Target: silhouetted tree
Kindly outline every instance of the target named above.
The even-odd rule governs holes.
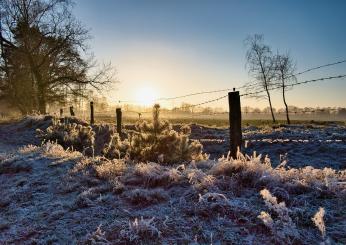
[[[346,108],[338,108],[337,113],[338,115],[342,116],[346,116]]]
[[[275,60],[276,80],[280,82],[278,83],[281,85],[283,100],[285,106],[286,112],[287,123],[290,124],[289,113],[288,105],[287,105],[285,93],[289,87],[289,84],[297,79],[294,75],[296,68],[291,56],[287,53],[285,54],[278,54],[275,56]]]
[[[86,42],[89,38],[88,32],[72,15],[70,0],[2,0],[0,4],[1,10],[1,27],[0,31],[1,53],[1,95],[20,108],[22,112],[28,111],[28,108],[21,108],[20,103],[31,101],[32,106],[42,113],[46,112],[47,103],[66,100],[66,94],[81,95],[80,89],[81,85],[101,89],[110,83],[112,75],[110,66],[105,66],[100,69],[95,69],[96,64],[92,56],[87,54],[87,47]],[[17,99],[23,87],[32,89],[25,91],[30,98],[21,98],[22,102]]]
[[[264,89],[266,93],[269,104],[270,109],[273,122],[276,122],[274,114],[269,90],[272,86],[273,79],[275,76],[275,61],[274,61],[271,49],[268,45],[263,44],[263,35],[256,34],[248,37],[245,41],[248,48],[248,50],[246,54],[247,66],[251,75],[255,78],[255,82],[249,84],[248,90],[253,90]]]

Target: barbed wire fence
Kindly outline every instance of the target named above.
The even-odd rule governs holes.
[[[227,92],[227,94],[211,99],[206,100],[198,103],[192,104],[183,105],[170,110],[171,113],[178,112],[184,112],[189,111],[192,116],[196,115],[201,116],[204,114],[205,116],[216,115],[226,115],[230,112],[225,111],[219,112],[193,112],[194,108],[209,104],[214,102],[219,101],[228,97],[228,92],[237,90],[245,92],[240,93],[240,97],[247,98],[256,96],[262,94],[267,91],[264,89],[259,88],[260,82],[253,82],[251,83],[245,83],[244,85],[232,88],[204,91],[197,92],[185,94],[177,96],[169,97],[162,97],[155,99],[155,102],[166,101],[173,101],[178,99],[189,98],[195,96],[209,94],[219,93],[223,92]],[[321,77],[314,79],[293,82],[284,86],[292,88],[299,85],[312,83],[322,81],[337,79],[344,79],[346,76],[346,74],[340,74],[340,75]],[[306,73],[324,68],[341,64],[346,63],[346,59],[326,64],[310,68],[286,77],[284,78],[287,79],[299,76]],[[324,112],[325,109],[298,110],[290,110],[290,114],[309,114],[318,113]],[[126,110],[126,109],[122,112],[136,114],[140,120],[143,115],[153,113],[149,110],[132,110],[134,109]],[[73,105],[67,105],[60,108],[60,116],[62,116],[66,111],[70,111],[70,116],[75,114],[74,110]],[[281,89],[283,86],[281,83],[273,83],[268,90],[271,91]],[[117,102],[119,105],[129,103],[140,103],[140,100],[118,100]],[[241,114],[250,114],[263,115],[268,113],[263,111],[251,112],[246,111]],[[328,111],[336,111],[337,109],[330,108]],[[248,92],[246,91],[250,89],[255,89],[255,91]],[[284,114],[284,112],[276,112],[276,114]]]
[[[230,153],[233,158],[237,158],[237,153],[241,148],[243,143],[242,128],[242,119],[243,115],[249,113],[248,111],[242,112],[240,100],[242,98],[256,97],[256,96],[266,92],[288,87],[292,88],[300,85],[313,83],[321,81],[326,81],[336,79],[342,79],[346,78],[346,74],[340,74],[338,75],[328,76],[307,80],[299,81],[295,79],[290,84],[271,83],[269,88],[259,88],[260,83],[258,82],[247,83],[242,86],[231,88],[233,89],[223,89],[197,92],[173,97],[161,97],[156,99],[155,102],[173,100],[205,94],[211,94],[223,92],[227,92],[227,93],[212,99],[209,99],[198,103],[183,105],[175,109],[192,112],[190,116],[195,117],[196,113],[193,113],[193,109],[228,98],[229,112],[211,112],[207,114],[210,118],[211,115],[228,115],[229,134],[229,147]],[[290,113],[299,114],[310,114],[326,112],[330,114],[333,111],[339,111],[335,108],[322,109],[316,108],[318,109],[291,110]],[[310,68],[287,77],[285,79],[298,76],[312,71],[339,64],[346,62],[346,60],[339,61],[315,67]],[[119,105],[116,109],[115,121],[116,119],[116,130],[119,135],[123,135],[122,131],[122,109]],[[149,110],[139,111],[131,109],[123,111],[125,114],[134,113],[138,115],[138,120],[141,120],[141,115],[151,113],[153,112]],[[94,101],[90,101],[90,126],[95,123]],[[75,116],[73,105],[71,105],[60,108],[60,117],[64,115],[64,110],[69,110],[71,116]],[[137,101],[123,100],[118,100],[118,104],[135,102]],[[269,114],[264,111],[256,112],[258,114]],[[248,92],[249,88],[250,89],[255,91]],[[241,94],[240,91],[246,91]],[[196,115],[202,115],[202,113]],[[281,112],[275,112],[276,114]]]

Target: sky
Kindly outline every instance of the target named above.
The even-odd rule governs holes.
[[[111,62],[116,69],[116,77],[119,82],[112,90],[103,92],[111,102],[139,100],[147,102],[150,98],[171,97],[197,92],[238,87],[252,79],[247,70],[245,56],[247,49],[244,41],[248,35],[263,34],[265,43],[271,46],[274,52],[289,52],[297,66],[297,72],[316,66],[346,59],[346,1],[340,0],[323,1],[315,0],[294,0],[288,1],[268,0],[256,1],[245,0],[239,1],[205,0],[75,0],[74,14],[90,31],[92,38],[89,43],[90,49],[101,64]],[[297,86],[287,93],[288,104],[303,107],[346,106],[346,79],[336,79]],[[346,74],[346,62],[337,66],[322,69],[297,77],[299,81],[327,76]],[[166,107],[179,106],[182,101],[193,104],[216,98],[226,94],[222,92],[213,94],[203,95],[161,103]],[[267,101],[248,98],[242,98],[241,105],[263,108],[267,106]],[[280,92],[272,92],[274,107],[281,108],[283,104]],[[208,104],[211,106],[227,108],[227,99]]]

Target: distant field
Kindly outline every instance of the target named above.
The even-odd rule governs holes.
[[[173,124],[197,124],[212,127],[225,128],[229,126],[228,114],[207,115],[191,114],[162,114],[162,118],[167,120]],[[340,125],[346,125],[346,119],[340,118],[335,118],[331,116],[323,118],[317,118],[302,116],[300,119],[299,115],[293,115],[291,121],[292,124],[317,124],[322,125],[329,124],[332,122],[336,123]],[[242,126],[271,126],[275,125],[286,124],[286,120],[282,119],[282,114],[277,117],[278,119],[275,124],[274,124],[270,118],[266,118],[266,116],[260,115],[265,118],[261,118],[258,116],[252,117],[248,115],[243,115]],[[95,114],[95,119],[96,123],[116,123],[115,115],[107,114]],[[133,124],[138,121],[138,115],[134,113],[123,112],[123,124]],[[12,116],[10,117],[0,117],[0,124],[4,124],[16,121],[20,119],[20,116]],[[151,113],[145,113],[140,118],[144,120],[151,121]],[[89,116],[81,116],[81,118],[89,122]],[[78,118],[78,112],[77,115]]]
[[[202,116],[204,117],[196,116],[178,116],[174,118],[170,116],[166,118],[163,114],[162,118],[167,120],[173,124],[196,124],[213,127],[219,127],[223,128],[229,126],[229,121],[227,116],[222,117],[218,116]],[[286,124],[286,120],[278,120],[275,124],[269,119],[248,119],[246,118],[242,120],[242,126],[263,126],[268,125],[270,126],[282,124]],[[291,124],[319,124],[323,125],[328,124],[334,122],[338,124],[345,125],[346,121],[340,121],[326,120],[328,121],[320,120],[299,119],[295,120],[291,120]],[[115,123],[115,116],[107,115],[96,115],[95,119],[97,123],[98,122],[111,123]],[[123,116],[123,124],[133,124],[138,121],[138,117],[130,116]],[[147,120],[151,120],[149,116],[152,116],[150,115],[142,118],[142,119]]]

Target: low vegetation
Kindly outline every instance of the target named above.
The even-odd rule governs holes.
[[[202,153],[202,145],[197,141],[190,141],[189,136],[192,130],[186,125],[182,126],[178,132],[172,129],[172,125],[168,122],[159,118],[160,109],[160,105],[155,105],[153,109],[153,119],[151,123],[144,121],[139,121],[136,123],[135,130],[130,130],[120,136],[115,130],[114,126],[106,125],[89,126],[76,122],[62,122],[54,118],[52,125],[45,130],[38,130],[38,137],[43,141],[53,141],[58,143],[67,148],[71,148],[82,152],[88,155],[102,155],[109,159],[122,158],[126,158],[138,161],[156,161],[171,164],[181,161],[202,160],[208,157]]]
[[[289,167],[286,161],[274,168],[269,157],[255,154],[247,155],[239,152],[236,159],[226,156],[213,160],[206,158],[197,146],[188,140],[190,132],[187,126],[175,132],[167,122],[159,121],[159,108],[155,107],[153,123],[139,122],[133,131],[127,131],[119,137],[110,125],[97,125],[90,128],[85,122],[70,119],[69,124],[57,121],[46,130],[42,128],[37,132],[44,143],[38,146],[30,145],[20,148],[17,153],[0,155],[1,211],[0,225],[1,229],[0,242],[19,243],[26,241],[43,243],[112,244],[160,244],[164,243],[203,244],[233,243],[246,244],[346,244],[345,228],[346,190],[346,171],[327,168],[318,169],[310,166],[299,168]],[[48,122],[44,117],[35,116],[20,123],[22,129]],[[136,155],[133,147],[141,148],[138,144],[149,148],[156,157],[151,160],[138,150]],[[168,148],[156,148],[157,142],[172,144],[168,139],[175,143]],[[28,220],[37,220],[27,228]],[[82,142],[90,143],[88,151]],[[189,151],[190,147],[196,147],[197,151]]]

